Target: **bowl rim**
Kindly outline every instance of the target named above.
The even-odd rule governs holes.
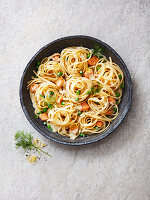
[[[60,144],[72,146],[80,146],[89,144],[97,142],[103,139],[113,132],[121,123],[127,114],[131,104],[132,100],[132,82],[130,74],[128,69],[126,65],[123,60],[115,50],[107,44],[96,38],[90,36],[82,35],[72,35],[74,36],[70,36],[62,37],[51,42],[45,45],[39,50],[37,52],[30,60],[26,66],[23,72],[20,83],[19,92],[20,101],[22,109],[27,119],[34,128],[41,134],[50,140],[56,142]],[[23,102],[23,92],[22,94],[23,87],[23,83],[25,74],[31,63],[38,54],[46,48],[51,45],[57,42],[58,42],[69,39],[76,39],[74,38],[81,39],[88,39],[101,44],[107,48],[119,59],[123,66],[123,67],[126,71],[128,78],[129,92],[128,90],[129,95],[128,102],[125,107],[120,119],[113,127],[104,134],[100,134],[99,137],[93,139],[89,138],[91,139],[88,141],[75,142],[77,141],[75,139],[74,142],[72,142],[62,141],[62,140],[54,138],[50,135],[48,135],[33,122],[31,117],[29,115]]]

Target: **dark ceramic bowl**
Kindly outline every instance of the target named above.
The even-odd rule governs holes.
[[[78,36],[71,36],[62,38],[54,41],[46,45],[37,52],[32,58],[27,65],[24,71],[21,79],[20,88],[20,100],[22,108],[28,120],[35,129],[44,136],[49,139],[56,142],[67,145],[83,145],[95,142],[101,140],[115,130],[123,120],[127,113],[131,103],[132,93],[132,84],[130,75],[128,70],[124,62],[115,50],[103,42],[99,40],[92,37],[86,36],[76,35]],[[35,119],[34,109],[32,105],[32,103],[30,99],[29,92],[27,89],[27,82],[32,79],[31,78],[34,69],[37,61],[41,61],[43,58],[48,56],[57,52],[61,52],[64,48],[72,46],[81,46],[89,48],[93,48],[95,43],[98,43],[104,50],[104,55],[108,58],[109,56],[112,57],[112,60],[119,65],[123,72],[125,77],[125,86],[121,102],[119,105],[119,114],[118,116],[105,131],[101,134],[96,134],[90,135],[86,137],[79,137],[75,140],[71,140],[71,139],[50,131],[43,123],[40,119]]]

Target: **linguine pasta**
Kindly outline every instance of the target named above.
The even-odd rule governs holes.
[[[119,66],[112,61],[110,56],[108,60],[101,54],[93,54],[94,51],[83,47],[70,47],[62,50],[61,54],[57,53],[45,58],[37,64],[38,70],[34,71],[35,75],[28,83],[28,89],[30,89],[30,95],[35,111],[36,117],[39,117],[47,126],[52,131],[74,139],[79,136],[86,136],[87,134],[102,133],[118,115],[118,105],[120,102],[122,94],[122,90],[124,87],[124,76],[122,71]]]

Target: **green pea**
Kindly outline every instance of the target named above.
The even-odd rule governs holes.
[[[86,137],[87,135],[83,133],[80,133],[81,138],[82,137]]]
[[[47,108],[44,108],[43,110],[44,114],[47,110]]]
[[[58,72],[57,75],[59,77],[63,75],[63,72]]]
[[[120,74],[118,75],[119,79],[122,79],[122,75]]]
[[[51,132],[53,130],[51,126],[52,125],[47,125],[47,127]]]
[[[113,108],[115,112],[117,112],[117,108],[115,107]]]
[[[123,89],[124,88],[124,84],[121,84],[120,87],[121,88]]]
[[[48,94],[51,96],[55,93],[52,91]]]
[[[81,91],[79,90],[77,90],[76,93],[78,95],[80,95]]]
[[[83,113],[80,111],[78,111],[78,115],[81,115]]]
[[[60,103],[63,105],[65,105],[65,102],[63,101]]]
[[[49,103],[48,104],[48,108],[52,109],[53,107],[53,105]]]
[[[83,75],[83,71],[80,71],[80,75]]]
[[[106,63],[108,61],[104,60],[103,61],[102,63]]]
[[[94,129],[99,130],[99,127],[97,126],[94,127],[96,128]]]
[[[97,68],[97,72],[100,68],[100,67],[99,65]]]
[[[87,60],[90,56],[90,55],[89,53],[87,56]]]
[[[120,95],[120,93],[118,91],[116,94],[116,97],[119,97]]]
[[[38,115],[35,115],[35,118],[38,118]]]
[[[75,101],[78,101],[79,99],[80,98],[75,98]]]

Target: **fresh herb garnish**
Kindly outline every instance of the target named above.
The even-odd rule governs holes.
[[[96,91],[95,90],[95,86],[92,86],[91,89],[92,92]]]
[[[48,95],[49,100],[47,101],[51,104],[54,104],[56,101],[56,96],[54,92],[52,95],[51,91]]]
[[[100,58],[98,59],[101,59],[105,56],[102,55],[97,56]]]
[[[102,87],[100,86],[93,86],[91,89],[91,90],[93,94],[96,93],[100,92],[100,91]]]
[[[45,98],[45,96],[41,94],[40,93],[40,97]]]
[[[92,92],[90,89],[87,93],[87,95],[90,95]]]
[[[48,108],[52,109],[53,108],[53,104],[49,103],[48,104]]]
[[[92,49],[92,51],[93,57],[95,55],[99,58],[101,58],[99,59],[103,58],[102,51],[103,53],[103,49],[97,44],[94,45],[94,49]]]
[[[39,60],[37,63],[37,66],[40,66],[41,64],[41,62]]]
[[[121,84],[120,87],[121,88],[123,89],[124,88],[124,84]]]
[[[102,63],[106,63],[108,61],[104,60],[103,59]]]
[[[87,95],[90,95],[92,92],[92,94],[100,92],[100,91],[102,87],[102,85],[101,87],[99,83],[98,82],[98,86],[93,86],[92,85],[91,90],[90,89],[87,93]]]
[[[36,147],[33,143],[33,135],[32,137],[30,133],[24,133],[24,131],[19,131],[15,134],[15,138],[16,144],[15,144],[17,149],[22,147],[26,153],[26,151],[28,151],[35,150],[40,153],[41,152],[51,157],[52,157],[51,155],[46,152],[42,150],[41,149],[40,147]]]
[[[117,108],[115,107],[113,108],[115,112],[117,112]]]
[[[119,103],[118,99],[116,102],[116,105],[120,104]]]
[[[37,69],[38,71],[38,69],[41,64],[41,63],[42,62],[38,61],[35,67]]]
[[[120,93],[118,91],[116,94],[116,97],[119,97],[120,95]]]
[[[48,104],[45,100],[44,105],[44,106],[48,106]]]
[[[102,88],[97,88],[95,92],[97,93],[101,91],[99,90]]]

